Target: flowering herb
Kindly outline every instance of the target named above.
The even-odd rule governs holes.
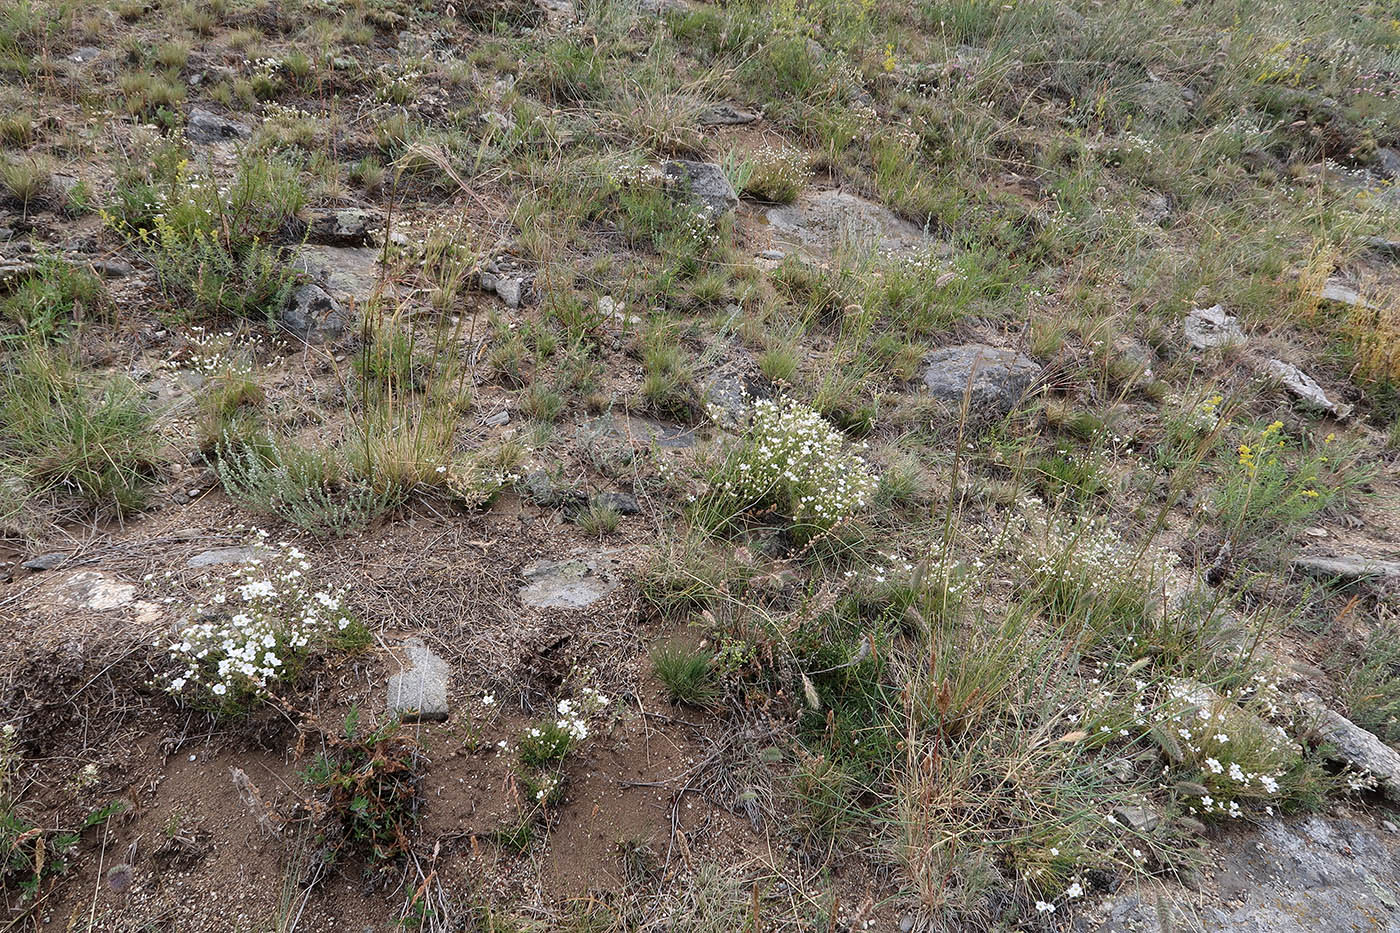
[[[865,461],[847,446],[841,433],[818,413],[792,399],[755,401],[752,420],[741,442],[730,453],[712,479],[709,490],[697,505],[697,513],[710,526],[721,526],[741,513],[771,506],[801,525],[827,530],[867,504],[877,485],[877,478]]]
[[[277,684],[293,680],[312,651],[335,646],[352,648],[365,643],[366,630],[343,605],[344,590],[317,589],[306,577],[311,565],[302,551],[286,542],[275,546],[266,543],[266,532],[259,531],[252,544],[258,556],[231,571],[226,578],[211,580],[167,646],[170,658],[180,666],[166,678],[165,689],[225,713],[238,711],[247,700],[270,694]]]

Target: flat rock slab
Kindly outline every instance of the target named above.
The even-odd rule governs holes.
[[[447,695],[451,671],[449,664],[429,649],[419,638],[408,638],[401,646],[409,664],[404,670],[391,676],[388,683],[387,698],[388,711],[406,721],[441,721],[447,719],[449,711]]]
[[[794,203],[769,208],[765,216],[777,239],[787,245],[820,258],[828,258],[839,252],[863,253],[872,250],[883,253],[911,257],[924,255],[933,250],[945,252],[944,245],[917,226],[899,217],[884,207],[853,194],[836,189],[802,193]]]
[[[1222,306],[1216,305],[1209,308],[1194,309],[1187,314],[1183,322],[1183,333],[1188,343],[1193,349],[1202,350],[1239,346],[1246,342],[1245,335],[1236,318],[1226,313]]]
[[[960,404],[970,387],[970,404],[972,415],[989,410],[1004,415],[1023,399],[1040,377],[1043,368],[1032,360],[1014,351],[977,344],[941,348],[925,357],[923,383],[931,395],[946,402]]]
[[[639,415],[617,415],[609,414],[594,420],[585,430],[595,436],[606,435],[625,440],[633,447],[646,448],[656,447],[665,450],[691,449],[695,443],[695,434],[692,428]]]
[[[716,164],[687,160],[674,160],[663,163],[662,169],[664,175],[688,187],[690,195],[717,217],[734,209],[738,203],[738,197],[722,167]]]
[[[1389,800],[1400,802],[1400,754],[1377,737],[1324,705],[1323,701],[1314,694],[1304,692],[1296,695],[1299,705],[1314,718],[1313,730],[1324,742],[1333,747],[1336,759],[1375,777],[1381,790]]]
[[[744,125],[755,122],[760,119],[759,114],[738,107],[728,103],[722,103],[707,110],[699,116],[698,123],[703,126],[721,126]]]
[[[136,591],[135,585],[122,582],[101,571],[86,570],[73,573],[61,582],[55,592],[57,601],[72,608],[99,611],[106,611],[129,606],[135,601]]]
[[[523,605],[539,608],[578,609],[585,608],[617,589],[620,584],[623,568],[617,551],[603,551],[593,555],[576,557],[558,561],[539,562],[526,567],[523,572],[524,584],[518,592]]]
[[[1391,261],[1400,260],[1400,240],[1394,240],[1379,236],[1366,236],[1363,241],[1366,248],[1375,255],[1383,259]]]
[[[48,552],[23,561],[21,566],[32,571],[44,571],[56,568],[66,561],[71,556],[66,552]]]
[[[194,555],[187,560],[186,567],[190,569],[201,569],[219,565],[251,563],[259,558],[259,552],[251,546],[230,546],[210,549]]]
[[[1288,392],[1306,407],[1343,417],[1350,413],[1350,406],[1340,406],[1333,402],[1318,383],[1296,366],[1274,358],[1266,364],[1268,373],[1278,380]]]
[[[1345,305],[1351,307],[1369,308],[1374,307],[1362,297],[1357,289],[1340,279],[1332,278],[1327,280],[1323,287],[1317,295],[1320,299]]]
[[[380,249],[372,247],[343,247],[320,245],[306,245],[299,250],[295,262],[296,269],[304,272],[333,299],[341,304],[363,307],[374,295],[380,279],[378,261]]]
[[[1201,930],[1210,933],[1354,933],[1358,930],[1400,931],[1400,862],[1395,841],[1348,817],[1314,816],[1294,822],[1274,818],[1261,823],[1257,831],[1221,835],[1215,843],[1217,868],[1203,872],[1214,877],[1211,893],[1201,898],[1184,891],[1130,893],[1114,897],[1091,911],[1099,920],[1075,927],[1100,933],[1154,933],[1164,928],[1161,917],[1166,914],[1174,930]]]
[[[339,302],[320,286],[313,283],[304,283],[294,289],[278,318],[279,325],[298,339],[311,343],[321,343],[335,341],[344,334],[350,322]]]
[[[200,108],[193,108],[189,114],[185,131],[186,138],[191,142],[203,144],[217,143],[232,140],[247,140],[251,135],[251,129],[246,124],[220,116]]]
[[[1293,567],[1312,576],[1346,582],[1358,582],[1369,580],[1392,583],[1400,581],[1400,559],[1373,558],[1356,555],[1347,555],[1332,557],[1317,555],[1302,555],[1294,559]]]

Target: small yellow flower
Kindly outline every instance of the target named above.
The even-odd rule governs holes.
[[[1335,433],[1330,433],[1325,437],[1324,442],[1326,444],[1331,444],[1335,442],[1336,438]]]
[[[886,73],[891,73],[895,70],[896,62],[893,43],[886,45],[883,67]]]

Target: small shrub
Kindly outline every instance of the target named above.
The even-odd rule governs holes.
[[[621,513],[614,507],[605,503],[593,502],[576,516],[575,521],[581,531],[591,536],[600,538],[615,533],[620,525]]]
[[[1269,547],[1333,502],[1342,501],[1366,476],[1356,465],[1354,454],[1329,434],[1320,446],[1293,440],[1284,432],[1282,422],[1275,421],[1260,429],[1245,428],[1214,497],[1215,518],[1241,557],[1268,554]]]
[[[575,746],[589,738],[588,720],[610,706],[610,700],[598,691],[586,687],[581,690],[578,700],[560,699],[556,706],[557,718],[544,720],[524,733],[519,741],[517,753],[521,765],[531,769],[557,768]]]
[[[19,281],[8,295],[0,297],[0,318],[16,326],[19,332],[42,339],[48,339],[58,335],[67,319],[79,320],[105,308],[107,292],[100,278],[88,270],[55,257],[45,255],[38,260],[36,272]]]
[[[1390,744],[1400,743],[1400,640],[1395,629],[1387,626],[1377,629],[1368,640],[1358,663],[1348,663],[1342,690],[1350,717],[1358,724]]]
[[[10,199],[20,205],[21,209],[27,213],[30,207],[44,199],[49,194],[51,174],[47,165],[37,159],[9,158],[0,158],[0,190]]]
[[[402,501],[402,491],[391,486],[375,487],[347,476],[343,462],[334,451],[303,448],[289,442],[255,435],[251,443],[237,440],[227,431],[216,445],[215,470],[226,493],[244,507],[258,514],[274,515],[299,528],[313,533],[341,535],[361,529]]]
[[[146,487],[153,471],[159,440],[154,428],[154,416],[146,409],[143,393],[129,379],[83,380],[64,358],[39,349],[31,349],[14,360],[9,371],[0,376],[0,422],[7,426],[0,434],[0,456],[37,492],[75,494],[93,508],[109,508],[122,515],[143,505]]]
[[[743,185],[738,188],[740,195],[768,203],[787,204],[795,200],[802,190],[806,181],[805,157],[799,152],[791,150],[776,150],[765,145],[753,153],[748,160],[752,170],[744,173]]]
[[[274,242],[303,205],[305,197],[294,167],[274,159],[245,155],[227,192],[222,192],[214,179],[192,176],[183,161],[167,169],[163,177],[132,181],[118,190],[117,201],[103,214],[110,227],[135,238],[139,248],[156,267],[163,292],[200,314],[271,318],[285,303],[297,278]]]
[[[1022,503],[1022,510],[1007,525],[1007,540],[1016,541],[1028,583],[1035,597],[1059,619],[1093,644],[1106,637],[1112,645],[1124,635],[1137,635],[1152,625],[1152,598],[1177,560],[1175,554],[1158,548],[1133,546],[1099,518],[1067,518],[1045,512],[1036,500]],[[1146,647],[1134,644],[1134,651]]]

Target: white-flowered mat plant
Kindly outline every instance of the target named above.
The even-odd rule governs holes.
[[[255,557],[222,573],[215,572],[206,579],[169,640],[160,644],[176,667],[163,678],[162,685],[171,694],[190,703],[222,713],[244,712],[255,699],[274,695],[280,686],[294,682],[309,658],[317,652],[359,650],[368,643],[367,631],[345,604],[345,590],[318,586],[307,555],[290,542],[269,543],[267,531],[257,530],[248,545]]]
[[[709,478],[708,489],[699,497],[694,511],[701,524],[718,529],[736,520],[741,515],[772,507],[799,526],[819,530],[828,529],[859,512],[871,499],[879,479],[857,450],[851,447],[839,430],[813,409],[793,399],[754,401],[752,418],[740,439]]]

